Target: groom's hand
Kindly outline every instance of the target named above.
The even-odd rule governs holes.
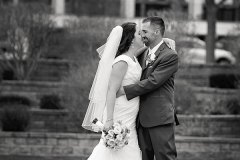
[[[119,96],[125,95],[125,91],[124,91],[123,87],[120,87],[120,88],[117,93],[116,96],[116,98],[121,97]]]

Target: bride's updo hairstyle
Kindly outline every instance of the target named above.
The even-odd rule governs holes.
[[[123,29],[122,37],[120,43],[116,56],[116,57],[128,51],[131,45],[134,38],[134,35],[136,31],[136,23],[130,22],[126,22],[128,23],[123,23],[121,26]]]

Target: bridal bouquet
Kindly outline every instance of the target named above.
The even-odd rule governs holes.
[[[123,125],[121,121],[119,121],[115,123],[110,128],[104,129],[102,130],[103,134],[102,138],[105,145],[108,148],[116,151],[122,148],[126,145],[128,144],[129,139],[130,135],[130,131],[127,127]],[[92,122],[95,124],[99,123],[100,122],[95,120],[95,121]]]

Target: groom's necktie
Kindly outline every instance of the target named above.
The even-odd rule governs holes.
[[[150,64],[152,61],[151,57],[152,55],[151,50],[149,48],[148,54],[146,58],[146,65],[147,67],[149,63]]]

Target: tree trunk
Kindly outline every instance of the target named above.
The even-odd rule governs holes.
[[[214,57],[215,44],[216,26],[216,21],[217,7],[214,1],[215,0],[206,0],[207,16],[208,32],[207,31],[206,42],[206,61],[209,65],[209,63],[213,63],[215,62]]]

